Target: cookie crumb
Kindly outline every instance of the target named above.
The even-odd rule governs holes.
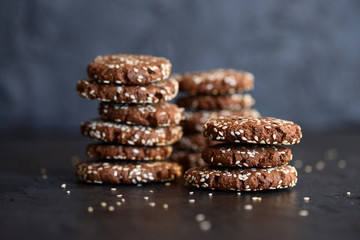
[[[299,216],[305,217],[309,215],[309,212],[306,210],[300,210],[298,214],[299,214]]]
[[[309,202],[310,198],[308,197],[304,197],[303,200],[304,198],[304,202]]]
[[[168,204],[164,203],[166,204],[163,204],[163,208],[166,209],[168,209],[169,205],[168,207]]]
[[[205,220],[205,215],[200,213],[195,216],[196,221],[200,222]]]
[[[195,203],[195,199],[189,199],[189,203]]]
[[[107,203],[105,202],[101,202],[101,206],[104,207],[108,206],[107,205]]]
[[[246,204],[244,207],[245,210],[252,210],[253,208],[253,206],[249,204]]]
[[[171,183],[170,182],[166,182],[165,185],[166,187],[167,185],[167,187],[171,185]]]
[[[114,188],[111,188],[111,191],[116,191],[118,189]]]
[[[88,210],[89,213],[92,213],[94,211],[93,207],[89,206],[87,210]]]
[[[115,209],[115,207],[113,206],[109,206],[108,209],[110,211],[114,211]]]
[[[66,188],[66,184],[64,182],[61,186],[61,188],[65,189]]]
[[[344,169],[346,166],[346,161],[345,160],[341,160],[338,162],[338,166],[340,169]]]
[[[207,231],[211,229],[211,222],[209,221],[204,221],[200,222],[199,226],[202,231]]]
[[[347,196],[350,196],[351,194],[351,192],[346,192]]]
[[[149,202],[149,206],[154,207],[156,206],[156,203],[154,202]]]
[[[311,173],[312,171],[312,166],[308,165],[304,167],[304,171],[307,173]]]

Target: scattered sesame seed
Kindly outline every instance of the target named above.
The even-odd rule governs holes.
[[[110,211],[114,211],[115,209],[115,207],[113,206],[109,206],[108,209]]]
[[[107,203],[105,202],[101,202],[101,206],[104,207],[108,206],[107,205]]]
[[[304,171],[307,173],[311,173],[312,171],[312,166],[308,165],[304,167]]]
[[[69,190],[65,192],[68,194],[66,195],[70,195],[70,190]]]
[[[246,204],[244,207],[245,210],[252,210],[253,208],[253,206],[249,204]]]
[[[237,196],[240,196],[241,194],[241,192],[237,192]]]
[[[121,202],[117,201],[116,204],[116,205],[121,206]]]
[[[150,193],[153,193],[153,190],[149,190]]]
[[[154,207],[156,206],[156,203],[154,202],[149,202],[149,206]]]
[[[262,198],[260,197],[252,197],[252,201],[255,202],[261,202],[262,200]]]
[[[329,149],[325,151],[324,156],[326,160],[335,160],[338,154],[338,151],[335,149]]]
[[[195,203],[195,199],[189,199],[189,203]]]
[[[89,206],[87,210],[88,210],[88,212],[92,213],[94,211],[93,207]]]
[[[40,173],[45,175],[47,172],[46,168],[40,168]]]
[[[309,197],[305,197],[303,198],[305,202],[309,202],[310,198]]]
[[[340,169],[344,169],[346,166],[346,161],[345,160],[341,160],[338,162],[338,166]]]
[[[193,195],[194,193],[195,192],[191,191],[190,190],[189,195]]]
[[[325,167],[325,162],[324,161],[321,161],[317,162],[315,167],[316,169],[316,170],[320,171],[324,169]]]
[[[172,184],[170,182],[166,182],[165,185],[166,186],[170,186]]]
[[[309,215],[309,212],[306,210],[300,210],[298,214],[299,214],[299,216],[305,217]]]
[[[204,221],[205,219],[205,215],[200,213],[195,216],[196,221],[201,222],[199,221]]]
[[[144,196],[144,200],[148,200],[150,198],[148,196]]]
[[[122,194],[118,194],[117,197],[120,198],[122,197]]]
[[[137,187],[141,187],[143,185],[141,184],[137,184]]]
[[[123,197],[121,200],[124,204],[125,200]]]
[[[45,181],[48,177],[46,174],[43,174],[42,177]]]
[[[164,203],[166,204],[163,204],[163,208],[166,209],[168,209],[169,205],[168,207],[168,204]]]
[[[212,197],[213,195],[213,193],[208,193],[209,197]]]
[[[116,191],[118,189],[114,188],[111,188],[111,191]]]
[[[65,189],[66,188],[66,184],[64,182],[61,186],[61,188]]]
[[[200,222],[199,226],[202,231],[207,231],[211,229],[211,222],[209,221],[204,221]]]
[[[303,164],[303,161],[301,160],[295,160],[294,162],[294,166],[299,169],[302,168]]]
[[[351,192],[346,192],[347,196],[350,196],[351,194]]]

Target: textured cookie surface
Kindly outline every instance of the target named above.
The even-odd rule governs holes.
[[[219,142],[209,140],[200,134],[198,133],[194,133],[196,134],[188,134],[183,136],[179,141],[177,145],[179,148],[180,149],[195,152],[201,152],[206,146],[216,144]]]
[[[294,167],[288,165],[284,166],[271,168],[249,168],[247,169],[235,168],[213,167],[209,166],[191,168],[185,172],[184,177],[187,183],[198,188],[205,188],[215,190],[251,191],[267,190],[274,189],[281,189],[295,186],[297,182],[297,173]]]
[[[181,107],[186,108],[190,110],[239,110],[245,108],[249,108],[254,105],[255,101],[250,94],[234,94],[232,95],[204,96],[194,96],[181,98],[177,100],[177,104]]]
[[[246,72],[230,69],[215,69],[215,70],[200,72],[191,73],[187,73],[182,75],[176,75],[176,79],[179,80],[180,86],[180,91],[185,91],[192,95],[215,95],[232,94],[239,91],[247,91],[253,89],[254,85],[254,78],[253,74]]]
[[[184,171],[190,168],[195,167],[201,166],[205,166],[206,164],[201,157],[201,153],[196,153],[184,151],[177,151],[175,152],[174,152],[171,158],[173,161],[178,163],[181,165],[182,165]]]
[[[266,145],[244,144],[237,144],[225,143],[205,147],[201,155],[203,160],[209,164],[214,165],[230,167],[260,167],[258,168],[271,167],[282,166],[288,164],[292,157],[291,150],[288,148],[280,146]]]
[[[99,159],[124,160],[140,160],[144,161],[161,160],[169,158],[173,150],[172,146],[150,147],[137,146],[119,145],[115,145],[103,143],[96,144],[91,144],[87,146],[87,154],[90,158]]]
[[[184,112],[184,118],[181,122],[181,126],[182,126],[184,131],[191,132],[202,132],[202,127],[205,121],[211,118],[216,118],[220,116],[233,116],[254,117],[259,117],[260,115],[258,111],[254,109],[242,109],[240,110],[230,110],[212,111],[208,111]]]
[[[179,108],[174,104],[163,102],[157,104],[135,105],[129,105],[109,103],[101,102],[99,106],[99,113],[103,118],[107,120],[130,125],[139,125],[157,127],[161,126],[178,125],[182,118],[183,108]]]
[[[144,55],[116,54],[118,55],[109,55],[99,56],[92,61],[88,66],[88,76],[93,79],[95,79],[99,82],[106,84],[138,85],[148,84],[159,81],[164,80],[169,78],[171,71],[171,66],[170,61],[164,58]]]
[[[208,139],[227,142],[231,142],[267,144],[278,145],[276,144],[293,145],[299,143],[302,136],[301,127],[290,121],[273,118],[265,117],[254,118],[236,117],[227,116],[229,117],[222,117],[210,119],[204,123],[203,129],[203,133]]]
[[[177,95],[178,91],[178,82],[173,79],[163,81],[144,86],[107,85],[98,83],[94,80],[87,79],[83,79],[77,83],[77,91],[79,95],[87,99],[94,99],[106,102],[125,103],[132,104],[136,104],[157,103],[163,101],[170,101]]]
[[[133,184],[157,182],[169,181],[178,178],[182,175],[182,167],[177,163],[165,161],[159,162],[137,163],[131,162],[127,163],[123,162],[114,163],[102,162],[84,162],[80,163],[75,166],[75,172],[78,179],[83,182],[94,183],[124,184]]]
[[[143,126],[133,126],[122,124],[113,123],[100,120],[92,120],[94,121],[89,121],[82,124],[81,129],[82,134],[89,137],[103,141],[108,142],[127,145],[150,146],[161,146],[170,145],[178,141],[182,136],[182,128],[179,126],[174,126],[154,128]]]

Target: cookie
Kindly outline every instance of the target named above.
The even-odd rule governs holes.
[[[192,95],[217,95],[232,94],[239,91],[245,91],[252,90],[254,86],[254,78],[253,74],[246,72],[230,69],[216,69],[214,70],[201,72],[189,73],[181,75],[176,75],[176,79],[180,82],[180,90],[185,91]]]
[[[77,91],[79,95],[87,99],[95,99],[106,102],[126,103],[131,104],[142,104],[151,103],[149,104],[157,103],[163,101],[168,101],[173,99],[177,95],[178,91],[178,82],[172,78],[168,80],[150,84],[151,85],[141,86],[107,85],[98,83],[94,80],[87,79],[83,79],[77,83]]]
[[[239,110],[245,108],[249,108],[255,104],[255,101],[250,94],[234,94],[230,95],[206,96],[194,96],[181,98],[177,100],[177,104],[181,107],[187,108],[189,110]]]
[[[173,153],[171,159],[175,162],[180,163],[178,164],[182,165],[184,171],[190,168],[195,167],[201,166],[205,166],[206,164],[201,157],[201,153],[196,153],[184,151],[177,151]]]
[[[288,148],[280,146],[266,145],[244,144],[237,144],[225,143],[205,147],[201,155],[203,160],[209,164],[214,165],[230,167],[256,167],[261,168],[281,166],[287,165],[292,158],[291,150]]]
[[[182,126],[184,131],[191,132],[202,132],[202,127],[205,121],[211,118],[216,118],[220,116],[233,116],[254,117],[259,117],[260,115],[258,111],[254,109],[249,109],[245,108],[247,109],[235,110],[222,110],[217,112],[211,111],[210,111],[184,112],[184,118],[181,122],[181,126]]]
[[[295,186],[297,182],[297,170],[292,166],[286,165],[288,166],[283,166],[271,168],[250,168],[246,169],[238,168],[232,168],[214,167],[208,166],[191,168],[185,172],[184,177],[187,183],[198,188],[204,188],[214,190],[252,191],[276,189],[281,189]]]
[[[75,166],[75,172],[78,179],[82,182],[94,183],[123,184],[133,184],[157,182],[170,181],[182,176],[182,167],[177,163],[166,161],[162,161],[160,162],[141,163],[131,162],[119,162],[115,163],[101,162],[81,162]]]
[[[139,125],[156,127],[174,125],[179,125],[182,118],[183,108],[179,108],[174,104],[163,102],[157,104],[137,105],[129,105],[101,102],[99,106],[99,113],[104,119],[115,122],[120,123],[131,125]]]
[[[222,117],[210,119],[204,123],[203,129],[203,133],[208,139],[229,142],[251,143],[258,144],[267,144],[278,145],[276,144],[293,145],[299,143],[302,136],[301,127],[290,121],[273,118],[265,117],[254,118],[234,117],[229,116],[227,117]]]
[[[125,160],[140,160],[144,161],[163,160],[169,158],[171,155],[173,148],[172,146],[150,147],[137,146],[119,145],[115,145],[103,143],[96,144],[92,144],[88,145],[86,151],[87,155],[91,158],[98,159]]]
[[[94,121],[89,121],[82,124],[81,129],[82,134],[91,138],[97,139],[102,141],[114,143],[119,144],[129,145],[148,146],[161,146],[170,145],[178,141],[182,136],[182,130],[180,126],[173,126],[158,128],[154,128],[143,126],[132,126],[99,120],[92,120]]]
[[[106,84],[136,85],[144,85],[168,79],[171,72],[171,63],[166,58],[142,55],[118,54],[116,55],[109,55],[99,56],[92,61],[88,66],[87,71],[89,77],[96,80],[101,83]]]
[[[206,146],[216,144],[219,142],[209,140],[202,136],[201,134],[196,133],[194,134],[188,134],[183,136],[179,141],[177,145],[179,148],[180,149],[195,152],[201,152]]]

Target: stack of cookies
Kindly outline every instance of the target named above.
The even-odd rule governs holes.
[[[222,116],[234,116],[259,117],[258,111],[251,108],[255,102],[250,94],[241,94],[240,92],[248,91],[254,88],[254,77],[251,73],[229,69],[218,69],[209,71],[190,73],[173,76],[179,81],[180,87],[180,91],[186,92],[189,96],[178,99],[177,104],[182,107],[186,108],[184,115],[184,119],[181,123],[185,133],[183,138],[179,141],[178,146],[180,150],[175,153],[173,159],[183,165],[184,169],[196,166],[201,166],[206,165],[201,158],[201,153],[205,146],[213,144],[213,142],[202,137],[201,133],[203,124],[207,119]]]
[[[296,124],[292,122],[279,119],[263,117],[255,118],[249,118],[228,116],[210,119],[206,121],[203,127],[203,135],[210,140],[227,142],[206,147],[201,154],[203,159],[209,166],[191,168],[185,174],[186,181],[191,185],[200,188],[241,191],[253,191],[273,189],[281,189],[295,186],[297,179],[297,173],[294,167],[287,165],[292,158],[292,154],[290,149],[279,145],[293,145],[299,143],[302,137],[301,128]]]
[[[83,123],[81,129],[82,134],[102,142],[89,145],[86,152],[93,161],[79,163],[75,168],[76,174],[80,181],[92,183],[133,184],[167,181],[180,177],[182,173],[182,168],[179,164],[166,160],[172,153],[172,145],[182,137],[182,130],[179,124],[182,117],[183,109],[173,104],[165,102],[174,98],[178,92],[178,82],[170,77],[171,65],[167,59],[153,56],[120,54],[118,55],[107,55],[97,57],[88,67],[88,79],[83,79],[77,83],[77,93],[84,98],[100,100],[99,111],[101,118]]]

